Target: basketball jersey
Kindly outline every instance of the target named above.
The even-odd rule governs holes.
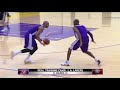
[[[85,38],[89,38],[87,34],[87,30],[86,30],[85,26],[81,25],[76,25],[75,27],[78,29],[81,35],[82,39]],[[78,37],[76,33],[74,32],[75,34],[75,36],[78,40]]]
[[[38,30],[40,28],[38,27],[42,25],[35,25],[37,26],[35,26],[28,31],[27,33],[32,35],[33,37]]]

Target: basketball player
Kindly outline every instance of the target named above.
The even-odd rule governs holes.
[[[13,59],[13,57],[21,53],[25,53],[29,52],[29,54],[25,60],[24,62],[25,64],[30,63],[31,63],[31,58],[30,60],[31,55],[33,55],[37,49],[38,49],[37,44],[35,40],[36,38],[44,47],[45,45],[42,40],[41,38],[40,40],[40,36],[41,34],[44,30],[44,28],[48,28],[49,26],[49,22],[48,21],[44,21],[43,24],[44,25],[37,25],[29,30],[28,31],[25,35],[25,43],[24,48],[26,48],[22,50],[17,52],[12,52],[11,55],[11,59]]]
[[[3,27],[3,30],[0,30],[3,32],[9,29],[8,25],[9,23],[9,17],[11,17],[9,13],[7,12],[0,12],[0,21]],[[7,18],[7,22],[5,22],[6,20],[6,16]]]
[[[70,65],[69,61],[72,50],[76,50],[80,47],[83,53],[87,54],[88,55],[94,59],[97,63],[99,65],[101,63],[100,60],[96,59],[94,55],[89,51],[88,50],[89,38],[87,34],[89,34],[92,40],[92,42],[96,43],[94,42],[96,41],[94,41],[92,33],[91,33],[88,31],[87,30],[85,26],[79,24],[79,20],[77,19],[76,19],[73,21],[74,25],[73,29],[75,34],[76,40],[73,42],[68,50],[67,57],[67,61],[65,61],[65,63],[60,65],[65,66],[69,66]]]

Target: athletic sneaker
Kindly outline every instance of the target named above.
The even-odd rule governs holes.
[[[5,29],[1,30],[1,32],[7,32],[8,30],[9,29]]]
[[[10,29],[9,25],[5,26],[7,27],[3,27],[5,28],[0,31],[2,32],[5,33],[3,32],[8,32]]]
[[[33,62],[29,59],[25,59],[24,62],[24,64],[31,64]]]
[[[62,64],[60,65],[64,66],[70,66],[69,61],[66,61]]]

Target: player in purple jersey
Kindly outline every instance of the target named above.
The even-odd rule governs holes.
[[[11,59],[13,59],[13,57],[21,53],[25,53],[29,52],[29,54],[25,60],[24,62],[26,63],[24,64],[31,63],[30,56],[31,58],[31,54],[32,56],[38,48],[37,45],[37,44],[35,40],[36,39],[44,46],[45,46],[44,42],[43,42],[41,38],[40,40],[40,36],[41,34],[44,30],[44,28],[48,28],[49,26],[49,22],[48,21],[44,21],[43,24],[44,25],[37,25],[29,30],[28,31],[25,35],[25,44],[24,42],[25,46],[24,44],[24,49],[21,50],[17,52],[11,52]]]
[[[69,61],[72,50],[76,50],[80,47],[83,53],[84,53],[90,56],[96,61],[98,65],[101,63],[99,59],[96,59],[94,55],[89,51],[88,52],[89,38],[87,34],[89,34],[92,40],[92,42],[94,42],[95,43],[92,33],[90,33],[90,32],[86,30],[85,26],[79,24],[79,20],[77,19],[76,19],[73,21],[74,25],[73,29],[75,34],[76,40],[73,42],[68,50],[67,57],[67,61],[64,61],[66,62],[60,65],[65,66],[69,66],[70,65]]]
[[[9,20],[11,16],[10,16],[9,12],[0,12],[0,24],[2,24],[3,28],[1,31],[4,32],[4,31],[8,31],[9,29]],[[6,21],[7,18],[7,23]]]

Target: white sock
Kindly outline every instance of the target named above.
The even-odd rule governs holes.
[[[21,51],[13,52],[12,50],[12,54],[11,59],[12,59],[17,55],[20,53],[21,53]]]
[[[98,58],[95,58],[95,61],[98,61]]]
[[[17,51],[13,53],[15,54],[13,55],[17,55],[23,52],[20,51]]]
[[[26,61],[30,60],[31,54],[28,54],[27,58],[24,60],[28,60]]]

